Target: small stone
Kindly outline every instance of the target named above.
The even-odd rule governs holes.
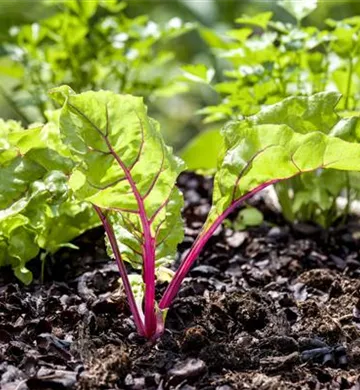
[[[127,374],[125,378],[124,383],[125,386],[130,387],[134,385],[135,383],[135,382],[131,374]]]
[[[284,233],[280,227],[275,226],[271,228],[267,234],[268,237],[272,239],[280,239],[284,237]]]
[[[304,301],[307,299],[308,295],[306,285],[303,283],[299,282],[290,287],[290,289],[293,291],[294,297],[297,301]]]
[[[235,248],[237,248],[241,246],[244,242],[248,236],[249,235],[245,232],[233,232],[235,233],[231,236],[226,238],[226,240],[230,247]]]
[[[180,383],[185,379],[198,377],[204,374],[207,370],[206,365],[204,361],[199,359],[190,358],[184,361],[177,363],[169,372],[170,379],[169,382],[172,386]]]
[[[219,270],[216,268],[212,266],[206,265],[201,265],[196,267],[192,270],[192,274],[198,276],[207,276],[215,275],[219,273]]]

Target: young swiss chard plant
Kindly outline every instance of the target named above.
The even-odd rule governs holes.
[[[263,124],[252,121],[233,121],[223,128],[224,145],[214,183],[213,204],[202,230],[188,253],[176,271],[159,303],[155,299],[156,280],[162,276],[165,267],[173,260],[177,245],[183,238],[183,226],[181,218],[182,196],[176,186],[177,176],[185,167],[182,161],[173,155],[172,150],[164,144],[157,122],[147,116],[147,111],[142,99],[128,95],[117,95],[108,91],[76,93],[66,86],[52,90],[52,97],[62,105],[60,120],[60,129],[64,143],[68,146],[76,165],[69,178],[69,184],[77,199],[92,204],[105,228],[109,252],[116,260],[138,333],[150,339],[157,339],[163,332],[165,315],[192,265],[214,232],[233,211],[247,199],[268,186],[320,168],[360,171],[360,145],[317,131],[304,134],[296,132],[279,118],[276,123]],[[141,271],[141,283],[138,276],[128,275],[124,262],[129,262],[134,269]]]

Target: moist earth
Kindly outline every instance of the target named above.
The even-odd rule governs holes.
[[[241,231],[233,231],[230,223],[216,231],[185,281],[167,316],[165,335],[155,344],[138,337],[121,287],[116,266],[105,254],[102,228],[88,232],[74,242],[80,250],[63,249],[46,262],[45,280],[40,282],[41,263],[38,259],[29,264],[37,280],[26,288],[18,283],[9,270],[2,268],[0,278],[0,386],[2,390],[59,389],[94,390],[101,389],[215,389],[219,390],[242,389],[266,390],[325,389],[360,389],[360,228],[358,219],[353,217],[344,225],[325,231],[316,225],[304,224],[288,225],[276,211],[261,198],[251,200],[263,213],[266,221],[260,226]],[[209,210],[213,180],[189,173],[180,176],[178,183],[185,196],[184,220],[186,225],[184,242],[180,246],[174,269],[194,241]],[[158,286],[159,297],[165,288],[164,284]]]

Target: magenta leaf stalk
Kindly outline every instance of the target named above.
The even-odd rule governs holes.
[[[128,168],[114,149],[111,144],[108,137],[109,133],[109,117],[107,104],[105,105],[106,121],[106,129],[104,133],[95,125],[81,112],[74,107],[71,107],[75,110],[88,122],[89,122],[104,141],[110,153],[124,173],[126,179],[129,183],[137,203],[139,217],[142,225],[144,237],[144,244],[142,244],[142,256],[144,260],[144,264],[143,275],[145,287],[145,295],[144,299],[145,303],[144,314],[145,319],[144,334],[147,338],[151,338],[156,329],[157,323],[155,312],[155,241],[151,234],[150,224],[152,224],[147,217],[144,203],[144,199],[141,195],[131,174],[131,169],[135,165],[139,158],[142,147],[137,158],[130,169]],[[121,259],[119,250],[117,246],[118,256]],[[110,225],[107,220],[108,230]]]
[[[182,282],[200,253],[208,241],[216,230],[222,223],[240,204],[265,188],[279,181],[280,180],[271,180],[271,181],[264,183],[248,193],[236,200],[234,200],[224,212],[220,214],[210,227],[205,231],[201,232],[194,243],[189,252],[180,265],[168,286],[159,304],[159,308],[162,310],[169,308],[178,292]]]
[[[100,208],[94,205],[93,206],[99,217],[103,225],[113,252],[125,290],[131,312],[133,316],[136,327],[140,335],[144,336],[146,332],[145,331],[143,322],[140,315],[130,283],[128,277],[124,263],[121,256],[114,232],[111,225],[106,217]]]
[[[145,210],[144,199],[139,192],[130,171],[123,162],[113,148],[106,134],[104,135],[101,133],[111,154],[112,154],[114,158],[123,171],[127,180],[130,184],[133,193],[137,202],[139,210],[139,216],[142,224],[144,237],[144,244],[142,245],[144,264],[144,270],[143,274],[145,286],[145,307],[144,311],[145,317],[145,335],[150,338],[156,330],[155,301],[155,241],[151,234],[150,223]]]

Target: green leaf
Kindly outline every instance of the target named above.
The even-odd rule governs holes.
[[[359,121],[357,117],[353,117],[339,121],[339,117],[334,110],[341,96],[335,92],[323,92],[307,97],[289,97],[280,102],[273,105],[264,106],[259,113],[247,118],[255,124],[286,124],[295,131],[303,134],[313,131],[319,131],[343,138],[347,140],[352,140],[360,135]],[[216,169],[217,165],[218,156],[223,147],[222,138],[219,131],[214,130],[201,133],[192,140],[181,152],[181,156],[184,160],[190,169]],[[206,149],[206,154],[202,153]]]
[[[99,0],[86,1],[84,2],[74,0],[70,0],[67,2],[67,6],[72,10],[76,12],[80,17],[89,18],[93,16],[97,9]]]
[[[351,56],[351,57],[355,54],[354,51],[358,48],[359,26],[351,27],[341,22],[335,24],[336,28],[332,32],[331,49],[337,54],[341,57],[347,59]]]
[[[171,149],[165,145],[157,122],[147,116],[147,111],[142,99],[128,95],[117,95],[111,92],[105,91],[76,94],[67,87],[61,87],[52,91],[52,96],[63,106],[60,118],[60,128],[64,141],[69,147],[78,164],[69,182],[78,200],[89,202],[103,209],[107,210],[118,240],[123,258],[137,268],[143,266],[142,249],[148,243],[150,233],[156,249],[156,260],[158,265],[173,257],[178,243],[183,237],[182,223],[180,213],[183,201],[180,192],[174,185],[178,175],[184,168],[183,162],[174,156]]]
[[[340,99],[340,94],[333,92],[324,92],[308,97],[291,97],[271,106],[266,106],[257,114],[249,118],[250,126],[270,124],[285,124],[295,131],[303,134],[319,131],[352,142],[359,140],[359,117],[353,117],[341,119],[334,111]],[[324,212],[333,206],[334,191],[338,191],[338,184],[333,192],[323,180],[328,176],[322,173],[316,176],[310,175],[312,179],[307,188],[296,188],[291,180],[290,185],[294,194],[288,196],[288,186],[285,194],[282,193],[280,184],[276,187],[279,199],[283,207],[288,204],[287,216],[293,221],[295,212],[296,218],[316,221],[328,227],[329,222],[324,219]],[[190,148],[191,153],[182,156],[192,169],[199,169],[203,167],[200,152],[207,146],[200,148]],[[345,185],[345,180],[340,172],[331,172],[334,179],[330,180],[334,183]],[[216,169],[215,161],[206,167]],[[201,133],[194,142],[201,144]],[[214,142],[213,147],[219,146],[218,151],[220,151],[220,144]],[[310,210],[315,210],[312,214],[308,214]],[[336,178],[341,178],[340,182]],[[315,213],[316,209],[320,213]]]
[[[14,270],[15,276],[25,284],[30,284],[32,280],[32,275],[30,271],[25,267],[26,262],[30,260],[36,256],[39,252],[39,248],[34,241],[34,233],[28,230],[21,226],[20,226],[13,230],[12,230],[11,234],[8,239],[8,262],[13,266]]]
[[[320,168],[356,171],[360,171],[360,145],[344,141],[338,138],[327,135],[320,131],[303,134],[296,133],[289,126],[280,124],[272,125],[260,125],[254,124],[249,121],[230,122],[223,130],[225,145],[224,157],[215,177],[213,199],[213,205],[204,229],[207,230],[217,218],[221,218],[224,213],[242,199],[260,190],[266,186],[298,175],[305,172],[311,172]]]
[[[183,74],[185,78],[191,81],[199,83],[204,83],[209,84],[212,80],[215,74],[215,70],[211,68],[207,68],[204,64],[197,64],[195,65],[186,65],[181,67],[182,71],[183,69]]]
[[[227,34],[228,36],[237,40],[240,42],[244,42],[252,33],[253,32],[251,29],[245,28],[240,28],[242,29],[237,29],[228,31]]]
[[[100,222],[92,207],[88,204],[79,202],[75,199],[69,199],[68,201],[52,206],[44,205],[40,213],[37,214],[37,223],[34,227],[37,233],[36,240],[40,248],[44,249],[48,253],[54,254],[60,247],[75,247],[69,242],[86,231],[100,225]]]
[[[184,160],[189,170],[211,170],[216,168],[218,159],[219,153],[222,149],[223,145],[223,139],[221,135],[219,130],[213,129],[201,133],[191,140],[180,153],[181,158]]]
[[[32,281],[33,277],[31,271],[29,271],[26,267],[22,266],[19,266],[14,268],[14,273],[17,278],[23,283],[26,285],[29,285]]]
[[[200,35],[207,45],[212,48],[220,49],[228,49],[229,47],[226,41],[217,32],[212,29],[200,26],[199,31]]]
[[[257,124],[286,124],[295,131],[304,134],[313,131],[320,131],[327,134],[339,120],[339,116],[333,111],[341,98],[340,93],[332,92],[321,92],[308,97],[289,97],[278,103],[265,107],[257,114],[250,118]]]
[[[63,151],[59,138],[56,143],[50,130],[51,126],[32,128],[27,130],[23,129],[15,122],[11,122],[5,124],[0,122],[0,146],[2,142],[2,149],[0,149],[0,159],[3,163],[0,167],[0,209],[6,209],[25,196],[30,200],[33,196],[33,183],[37,183],[40,180],[46,179],[49,171],[56,170],[69,173],[73,164],[70,159],[60,154],[57,150]],[[44,191],[48,191],[53,192],[55,183],[51,184],[48,177],[47,183],[44,183]],[[65,177],[63,173],[58,172],[55,176],[61,180],[56,182],[60,185],[60,181]],[[67,191],[63,184],[61,191]]]
[[[311,13],[317,8],[317,0],[280,0],[276,3],[279,5],[283,8],[297,20],[300,21],[303,19]]]
[[[265,30],[267,27],[268,23],[271,19],[274,13],[270,12],[263,12],[265,13],[260,13],[252,17],[247,16],[245,15],[240,18],[235,19],[236,23],[241,24],[251,25],[260,27]]]
[[[241,210],[240,211],[233,224],[235,230],[243,230],[247,227],[254,226],[258,226],[262,224],[264,218],[262,213],[260,211],[253,207],[248,207]]]
[[[17,122],[11,121],[5,122],[0,120],[0,158],[2,162],[0,166],[0,187],[1,191],[0,200],[0,245],[2,252],[0,259],[0,266],[9,265],[13,267],[16,276],[23,282],[27,284],[31,282],[31,273],[26,268],[26,263],[38,255],[40,249],[44,249],[47,253],[53,253],[72,239],[86,230],[100,223],[89,204],[81,204],[70,198],[67,183],[67,175],[73,166],[69,152],[61,142],[59,130],[54,122],[49,122],[46,126],[23,129]],[[56,119],[57,114],[51,113],[50,118]]]

